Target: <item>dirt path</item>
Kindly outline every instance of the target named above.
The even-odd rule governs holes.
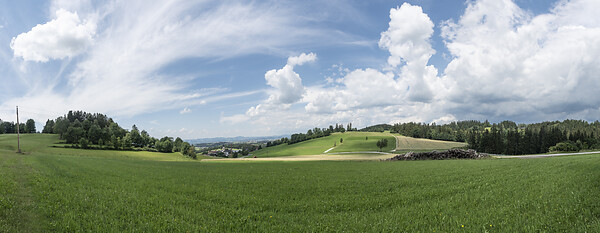
[[[537,158],[552,157],[559,156],[574,155],[593,154],[600,154],[600,151],[596,151],[592,152],[587,152],[567,153],[549,154],[529,155],[512,156],[510,155],[495,155],[492,157],[505,159],[510,158],[524,158],[522,159]]]
[[[393,150],[391,151],[393,152],[397,151],[401,149],[400,147],[400,143],[399,136],[395,135],[394,136],[396,140],[396,148]]]
[[[336,147],[332,147],[327,150],[322,153],[325,154],[334,149]]]

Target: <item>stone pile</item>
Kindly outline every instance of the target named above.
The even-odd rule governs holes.
[[[447,151],[441,151],[423,152],[419,153],[409,152],[405,154],[401,154],[388,159],[389,161],[408,160],[434,160],[457,159],[478,159],[488,157],[489,155],[481,153],[477,153],[476,151],[471,149],[467,150],[461,149],[451,149]]]

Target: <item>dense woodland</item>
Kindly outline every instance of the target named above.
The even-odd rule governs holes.
[[[507,154],[511,155],[544,153],[555,151],[575,151],[591,149],[600,149],[600,122],[596,121],[592,123],[581,120],[554,121],[531,124],[517,124],[511,121],[506,121],[492,124],[487,122],[471,121],[454,122],[443,125],[416,123],[405,123],[392,125],[389,131],[412,137],[463,142],[467,142],[471,148],[481,152],[497,154]]]
[[[352,123],[348,123],[345,128],[343,124],[336,124],[335,126],[331,125],[327,128],[320,128],[316,127],[313,129],[309,129],[306,134],[300,133],[292,134],[289,139],[287,138],[283,138],[269,142],[267,143],[266,147],[274,146],[285,143],[290,144],[294,144],[300,142],[331,135],[331,133],[339,132],[343,133],[347,131],[357,131],[357,129],[352,127]]]
[[[61,116],[54,120],[48,120],[45,125],[42,133],[58,134],[61,140],[65,140],[67,144],[71,144],[75,147],[86,148],[125,150],[143,150],[163,152],[180,152],[184,155],[189,157],[196,158],[195,148],[180,138],[164,137],[160,139],[153,138],[144,130],[140,131],[134,124],[129,131],[121,127],[111,118],[99,113],[92,114],[81,111],[69,111],[67,115]]]

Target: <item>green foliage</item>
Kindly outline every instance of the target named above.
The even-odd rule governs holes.
[[[376,145],[380,150],[388,145],[388,140],[386,139],[381,139],[377,141]]]
[[[545,153],[549,151],[551,146],[555,146],[557,143],[565,141],[579,142],[578,149],[600,149],[600,122],[596,121],[592,123],[580,120],[572,120],[545,122],[530,124],[517,124],[511,121],[504,121],[492,124],[486,120],[485,122],[473,121],[464,121],[454,122],[443,125],[416,123],[412,123],[396,124],[392,127],[391,132],[397,132],[403,135],[412,137],[463,142],[466,141],[471,148],[481,152],[497,154],[507,154],[512,155]]]
[[[21,133],[36,133],[36,129],[35,122],[33,119],[28,119],[25,124],[25,131]]]
[[[90,142],[90,141],[85,138],[80,138],[79,141],[79,146],[84,149],[85,149],[89,148]]]
[[[85,148],[92,148],[122,150],[129,150],[141,148],[143,150],[157,150],[161,152],[170,153],[174,150],[192,158],[196,158],[195,149],[190,144],[178,138],[174,143],[172,139],[166,141],[164,140],[160,141],[152,137],[144,129],[140,132],[135,124],[130,131],[125,130],[110,118],[100,113],[93,114],[80,111],[70,111],[64,116],[58,117],[55,121],[51,120],[47,121],[43,131],[45,133],[56,133],[69,144]]]
[[[158,141],[156,143],[156,149],[160,152],[173,152],[173,139],[170,137],[165,136]]]
[[[23,134],[32,133],[36,133],[35,121],[33,119],[29,119],[24,123],[20,123],[19,128],[19,133]],[[17,125],[13,122],[5,122],[1,120],[0,121],[0,134],[10,134],[17,133]]]
[[[552,146],[549,148],[550,152],[575,152],[580,150],[580,148],[574,142],[570,141],[563,141],[565,142],[560,142],[558,143],[554,146]]]
[[[282,143],[286,143],[291,144],[302,142],[308,140],[329,136],[333,133],[339,132],[343,133],[347,131],[356,131],[356,129],[352,127],[352,123],[348,123],[347,128],[344,128],[343,124],[336,124],[335,128],[331,125],[327,128],[320,129],[320,128],[309,129],[306,134],[300,133],[292,134],[289,140],[285,138],[280,139],[267,144],[267,147],[278,145]]]
[[[51,119],[47,120],[45,125],[42,131],[42,133],[50,134],[54,133],[53,128],[54,128],[54,124],[55,124],[54,120],[49,120]]]
[[[380,132],[389,131],[392,129],[392,125],[386,124],[379,124],[377,125],[369,126],[362,129],[360,129],[360,131],[365,132]]]

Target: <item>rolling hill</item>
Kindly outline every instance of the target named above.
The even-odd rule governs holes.
[[[424,151],[441,150],[445,150],[459,147],[463,147],[467,146],[467,143],[456,142],[448,141],[435,140],[416,138],[408,137],[399,135],[395,135],[398,140],[398,144],[395,151]]]
[[[380,150],[376,147],[376,142],[381,139],[388,139],[388,146],[382,149],[383,152],[402,151],[420,151],[443,150],[458,147],[466,146],[465,143],[452,142],[444,141],[414,138],[391,134],[387,132],[380,133],[378,132],[354,132],[336,133],[329,136],[310,140],[290,145],[286,144],[279,145],[262,149],[253,153],[253,156],[260,157],[273,157],[286,156],[313,155],[324,154],[327,150],[327,154],[344,153],[376,152]],[[340,139],[343,139],[343,143],[340,143]]]

